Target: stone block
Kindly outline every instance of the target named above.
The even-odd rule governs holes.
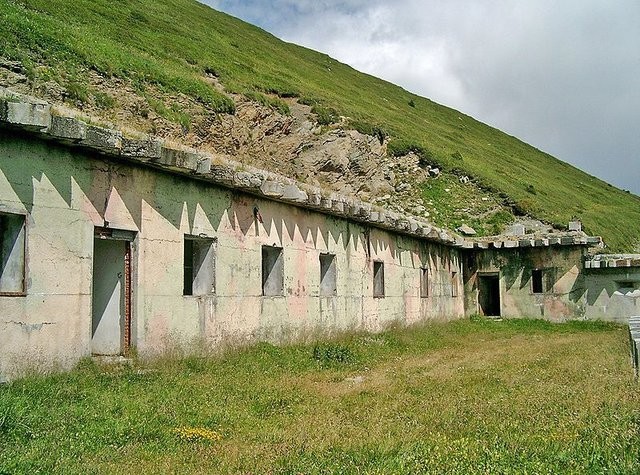
[[[207,158],[205,155],[192,150],[185,150],[163,147],[159,159],[153,162],[157,164],[177,171],[182,171],[197,172],[201,162]]]
[[[204,154],[200,156],[200,159],[197,164],[196,173],[199,174],[203,174],[205,175],[210,173],[211,165],[212,161],[211,157]]]
[[[492,247],[496,249],[500,249],[503,247],[504,243],[503,241],[492,241]]]
[[[458,229],[456,230],[465,235],[470,236],[476,235],[476,230],[471,227],[465,224],[464,224],[456,228]]]
[[[538,247],[542,247],[549,246],[549,240],[547,239],[536,239],[534,243],[535,246]]]
[[[281,199],[289,201],[298,202],[300,203],[306,201],[308,197],[306,192],[303,191],[294,184],[288,184],[290,185],[285,185]]]
[[[506,234],[509,235],[517,236],[521,236],[525,235],[525,226],[522,224],[518,223],[514,224],[508,229]]]
[[[448,242],[451,240],[451,236],[444,230],[441,230],[438,236],[440,240],[444,242]]]
[[[358,201],[358,205],[356,217],[366,220],[370,220],[371,214],[371,205],[367,203],[359,202]]]
[[[234,173],[234,178],[233,182],[235,187],[245,189],[261,189],[263,178],[260,174],[248,171],[238,171]]]
[[[119,154],[122,146],[122,135],[120,131],[91,125],[86,126],[86,131],[85,138],[80,143],[84,146],[110,154]]]
[[[50,136],[70,142],[75,142],[83,140],[86,138],[86,130],[87,126],[86,123],[77,119],[69,117],[65,117],[53,115],[51,118],[51,122],[48,131]]]
[[[549,245],[559,245],[561,242],[561,238],[557,237],[550,237],[549,240]]]
[[[519,247],[519,241],[515,241],[511,240],[513,241],[504,241],[503,246],[505,248],[515,248]]]
[[[489,247],[489,243],[487,242],[482,241],[478,241],[474,243],[474,248],[479,249],[488,249]]]
[[[420,225],[419,233],[424,236],[428,236],[432,229],[432,226],[427,225],[423,223],[423,224]]]
[[[582,231],[582,223],[579,221],[570,221],[568,225],[568,230],[571,231]]]
[[[320,207],[322,198],[321,194],[317,191],[311,191],[313,192],[308,192],[308,197],[307,204],[315,208]]]
[[[320,205],[321,208],[328,210],[332,209],[333,205],[332,199],[327,197],[322,197]]]
[[[211,164],[210,168],[209,177],[216,183],[221,184],[227,186],[233,186],[234,178],[234,173],[232,169],[225,165],[215,164]]]
[[[41,131],[48,128],[51,123],[50,105],[46,103],[33,101],[27,102],[12,98],[4,98],[0,100],[0,121],[34,131]]]
[[[345,205],[344,201],[333,199],[335,200],[331,200],[332,204],[332,210],[338,213],[343,214],[344,214],[345,210]]]
[[[260,188],[263,195],[270,197],[279,198],[284,194],[285,184],[277,181],[269,180],[265,180],[262,184]]]
[[[573,236],[564,236],[560,238],[560,244],[563,245],[572,245],[574,244],[574,240]]]
[[[122,143],[121,154],[127,158],[140,159],[144,161],[153,160],[160,160],[162,153],[162,141],[153,138],[137,139],[122,137]]]
[[[535,243],[535,240],[531,239],[522,239],[518,241],[519,248],[520,247],[522,248],[527,247],[533,247]]]

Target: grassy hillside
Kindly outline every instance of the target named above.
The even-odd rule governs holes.
[[[419,152],[424,160],[436,163],[447,170],[458,170],[475,178],[484,187],[498,193],[517,210],[562,227],[574,216],[582,219],[587,232],[603,236],[611,250],[632,250],[640,244],[640,198],[618,189],[520,141],[459,112],[414,95],[392,84],[361,73],[322,54],[281,41],[260,29],[191,0],[0,0],[0,56],[22,62],[32,80],[54,80],[80,99],[98,93],[86,87],[89,70],[129,81],[142,92],[150,86],[169,92],[183,92],[221,113],[234,113],[234,102],[203,79],[205,75],[218,77],[227,92],[237,92],[249,95],[264,94],[293,97],[313,106],[321,119],[329,122],[339,115],[347,116],[358,130],[388,135],[391,139],[389,150],[398,155],[410,149]]]
[[[71,373],[47,377],[33,377],[0,386],[0,473],[130,474],[145,473],[402,474],[640,473],[640,397],[628,356],[628,338],[623,327],[595,322],[552,323],[526,320],[496,322],[468,320],[372,335],[360,335],[314,346],[275,347],[265,344],[218,358],[170,359],[147,367],[98,368],[89,359]]]

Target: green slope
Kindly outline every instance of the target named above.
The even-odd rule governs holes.
[[[82,88],[89,70],[129,80],[142,91],[150,85],[168,92],[183,92],[220,112],[233,113],[233,103],[203,80],[205,73],[216,74],[227,91],[250,93],[254,91],[278,94],[283,97],[296,96],[302,101],[316,106],[316,111],[329,118],[335,113],[350,117],[358,129],[380,129],[392,137],[392,149],[401,151],[408,148],[418,150],[425,158],[449,170],[459,170],[474,177],[485,187],[499,193],[518,210],[562,227],[575,215],[582,219],[586,231],[604,237],[611,251],[632,250],[640,244],[640,198],[611,186],[512,137],[456,111],[410,93],[397,86],[359,72],[324,55],[280,40],[258,28],[191,0],[0,0],[0,56],[22,62],[34,80],[52,79],[82,95],[89,93]]]

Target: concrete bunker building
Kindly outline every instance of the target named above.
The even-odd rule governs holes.
[[[141,355],[152,356],[176,345],[187,349],[196,343],[213,346],[226,342],[281,341],[349,330],[379,331],[393,323],[408,325],[433,319],[454,319],[474,314],[541,317],[557,321],[575,318],[623,321],[640,311],[640,256],[591,256],[591,249],[602,242],[579,231],[543,236],[503,236],[487,239],[466,239],[418,220],[314,188],[275,174],[235,164],[194,150],[173,147],[149,136],[129,137],[117,130],[99,127],[56,112],[45,102],[4,92],[0,96],[0,379],[9,379],[29,369],[71,368],[80,358],[92,355],[127,355],[133,347]]]

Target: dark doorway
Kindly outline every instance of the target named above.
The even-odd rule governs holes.
[[[500,316],[500,296],[499,275],[480,275],[478,283],[479,294],[478,297],[480,314],[487,316]]]

